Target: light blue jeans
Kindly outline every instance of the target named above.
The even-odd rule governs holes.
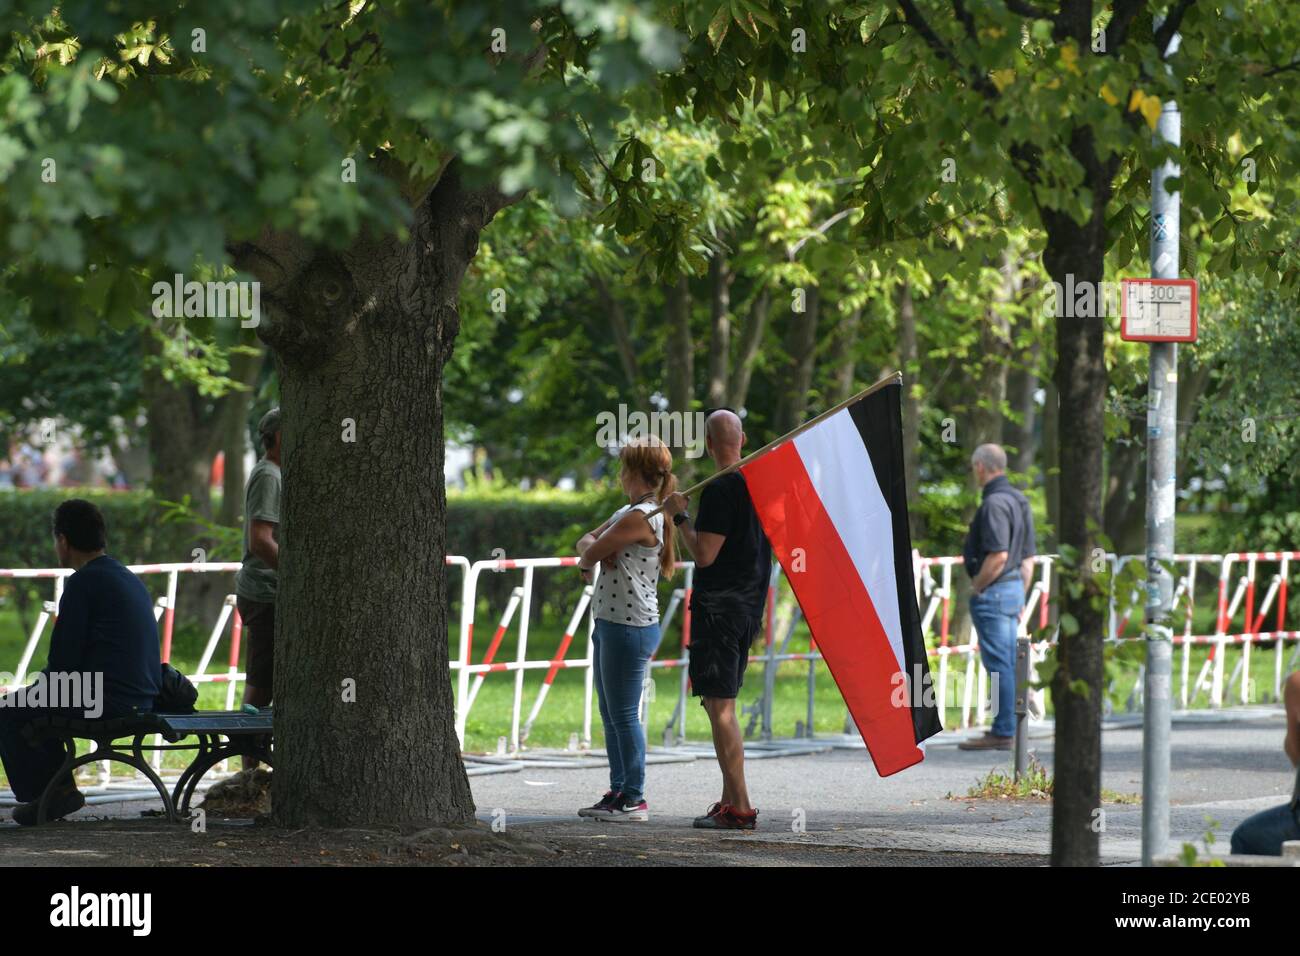
[[[639,707],[648,664],[660,641],[659,623],[638,627],[618,624],[597,618],[595,624],[593,674],[609,762],[611,791],[624,794],[632,802],[639,802],[644,797],[646,743],[644,729],[639,719]]]
[[[1017,577],[992,584],[980,594],[971,596],[970,611],[972,620],[977,632],[981,657],[991,679],[996,679],[995,715],[991,732],[996,735],[1006,737],[1014,736],[1016,728],[1015,700],[1016,686],[1015,672],[1016,656],[1016,641],[1019,616],[1023,608],[1025,595],[1021,578]]]

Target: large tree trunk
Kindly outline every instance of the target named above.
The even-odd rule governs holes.
[[[469,822],[475,810],[456,739],[446,636],[442,378],[459,324],[457,303],[461,279],[477,248],[479,232],[507,200],[493,190],[471,191],[462,187],[453,164],[429,196],[416,201],[409,242],[369,235],[338,255],[289,236],[265,235],[235,256],[262,277],[270,315],[258,332],[275,351],[281,377],[283,421],[283,491],[276,644],[274,820],[285,827]]]
[[[1057,647],[1058,668],[1052,683],[1055,723],[1054,797],[1051,858],[1053,865],[1092,866],[1099,864],[1099,833],[1095,826],[1100,806],[1102,660],[1104,617],[1100,588],[1090,569],[1095,529],[1101,527],[1102,458],[1104,447],[1104,407],[1108,379],[1103,350],[1103,317],[1060,317],[1056,324],[1057,363],[1054,376],[1060,397],[1059,426],[1062,487],[1070,490],[1060,500],[1060,540],[1076,549],[1076,567],[1066,570],[1083,584],[1080,597],[1071,597],[1068,587],[1060,590],[1063,621],[1069,614],[1078,625],[1074,633],[1060,629]],[[1048,237],[1043,261],[1051,277],[1065,286],[1067,273],[1074,273],[1074,283],[1102,281],[1105,249],[1105,207],[1110,195],[1110,179],[1099,175],[1092,180],[1093,202],[1090,221],[1081,227],[1066,215],[1045,209],[1042,214]],[[1093,143],[1079,135],[1075,145],[1091,159]]]

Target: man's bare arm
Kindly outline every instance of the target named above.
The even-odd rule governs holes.
[[[727,536],[710,532],[697,532],[687,520],[676,527],[692,557],[697,567],[702,568],[710,566],[716,559]],[[687,509],[688,499],[680,493],[674,493],[665,500],[662,507],[665,514],[669,519]]]
[[[992,584],[1002,573],[1005,568],[1008,558],[1008,551],[991,552],[986,555],[975,578],[972,583],[972,587],[975,593],[979,593]]]
[[[1032,557],[1023,559],[1021,565],[1021,575],[1024,588],[1026,595],[1028,595],[1034,572],[1034,559]]]
[[[278,570],[278,544],[274,535],[275,523],[258,519],[253,519],[250,526],[250,538],[249,549],[252,554],[260,559],[270,568]]]

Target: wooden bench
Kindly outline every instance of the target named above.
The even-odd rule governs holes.
[[[248,756],[272,766],[272,712],[267,708],[257,714],[240,711],[197,711],[186,714],[153,713],[106,720],[91,720],[52,715],[35,719],[24,730],[33,742],[57,740],[67,754],[62,765],[43,792],[38,806],[37,823],[46,823],[47,804],[57,782],[81,765],[107,760],[127,764],[146,776],[161,795],[168,820],[174,822],[189,814],[190,801],[200,779],[216,764],[236,756]],[[171,793],[145,757],[145,751],[162,751],[193,750],[197,753],[176,782]],[[78,757],[77,740],[93,741],[94,749]],[[169,743],[149,746],[144,740],[157,734]],[[130,750],[118,747],[115,742],[130,737]],[[180,743],[187,735],[197,737],[197,742]]]

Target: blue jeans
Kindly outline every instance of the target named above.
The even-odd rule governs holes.
[[[1232,833],[1230,846],[1232,854],[1242,854],[1280,856],[1282,842],[1300,839],[1300,810],[1288,804],[1262,811],[1246,819]]]
[[[1016,644],[1019,617],[1024,605],[1024,589],[1020,577],[995,583],[970,599],[970,614],[978,635],[979,647],[983,663],[991,678],[996,680],[992,733],[1004,737],[1014,736],[1016,728],[1015,702],[1016,684],[1015,676]]]
[[[611,791],[624,794],[633,802],[639,802],[644,797],[646,743],[644,729],[639,719],[639,707],[648,664],[660,641],[660,628],[658,624],[634,627],[596,619],[594,634],[594,680],[609,762]]]

